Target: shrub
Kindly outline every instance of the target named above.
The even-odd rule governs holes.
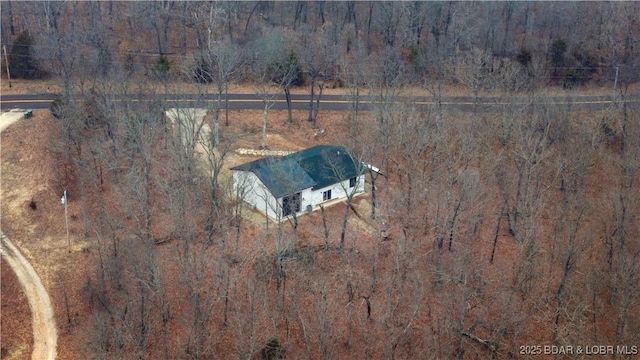
[[[310,246],[305,246],[307,247],[301,247],[298,253],[298,260],[306,267],[308,267],[312,266],[315,262],[315,248]]]
[[[293,52],[291,52],[288,61],[291,66],[295,69],[293,78],[292,85],[297,86],[301,86],[305,84],[305,80],[303,71],[298,59],[297,55]]]
[[[554,67],[561,67],[564,65],[565,57],[565,53],[567,49],[567,46],[564,40],[560,39],[553,40],[551,47],[551,62]]]
[[[256,275],[256,278],[263,281],[271,281],[276,273],[277,269],[275,258],[266,253],[261,253],[257,258],[253,265],[253,270]]]
[[[619,138],[619,135],[617,130],[612,125],[608,119],[603,118],[600,122],[600,129],[603,135],[604,139],[605,142],[610,145],[615,143]]]
[[[427,62],[426,51],[422,49],[413,47],[411,51],[407,57],[408,62],[411,64],[416,74],[422,76],[427,73]]]
[[[527,49],[523,47],[520,50],[516,57],[516,59],[522,66],[527,67],[528,67],[531,62],[532,58],[531,52]]]
[[[212,69],[211,64],[202,56],[200,56],[195,59],[195,67],[193,71],[193,77],[195,81],[201,84],[207,84],[213,82]]]
[[[293,52],[291,52],[288,57],[282,60],[276,60],[269,65],[269,69],[271,73],[273,83],[284,84],[294,86],[299,86],[304,85],[305,81],[303,72],[298,60],[297,55]]]
[[[572,55],[579,64],[575,70],[578,75],[580,79],[580,83],[584,83],[592,78],[594,74],[596,74],[600,65],[597,56],[591,53],[587,50],[583,44],[580,44],[574,48],[572,52]]]
[[[162,55],[158,58],[158,60],[155,69],[155,75],[161,79],[166,79],[168,75],[171,66],[170,62],[166,56]]]
[[[131,54],[127,54],[124,60],[123,67],[124,72],[130,76],[132,75],[135,70],[135,62],[133,57]]]
[[[580,76],[576,71],[572,70],[568,70],[565,74],[563,80],[562,85],[564,89],[572,89],[577,85],[583,82],[581,77]]]
[[[281,346],[276,338],[272,338],[274,339],[269,340],[265,346],[262,350],[262,360],[273,360],[284,359],[285,351]]]
[[[50,110],[52,114],[55,118],[59,119],[62,117],[64,108],[66,106],[65,102],[61,96],[57,95],[53,101],[50,106]]]

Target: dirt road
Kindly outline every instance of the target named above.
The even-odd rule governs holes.
[[[25,292],[31,310],[34,342],[32,357],[33,360],[52,360],[56,358],[57,335],[57,330],[53,310],[49,296],[38,275],[30,263],[24,258],[20,252],[3,233],[0,232],[0,253],[2,257],[13,270],[17,278],[20,282]],[[16,116],[15,113],[4,113],[0,120],[0,132],[14,122],[20,120],[21,116]],[[12,294],[2,294],[9,297]]]

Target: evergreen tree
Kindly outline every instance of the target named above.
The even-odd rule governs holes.
[[[33,39],[27,31],[22,31],[17,37],[12,46],[9,56],[9,67],[11,76],[15,78],[32,79],[39,78],[42,76],[42,72],[38,68],[36,60],[32,57],[31,50],[33,43]]]

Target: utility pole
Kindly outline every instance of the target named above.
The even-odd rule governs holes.
[[[10,89],[12,87],[11,82],[9,68],[8,55],[7,57],[6,45],[3,45],[4,54],[5,58],[6,67],[7,71],[7,75],[9,84]]]
[[[62,204],[64,204],[65,212],[65,219],[66,231],[68,247],[68,252],[71,253],[70,240],[69,236],[68,215],[68,211],[67,202],[68,204],[67,190],[65,189],[63,193],[63,197],[61,199]]]

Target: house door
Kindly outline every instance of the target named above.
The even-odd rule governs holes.
[[[283,217],[290,215],[295,212],[296,213],[300,212],[301,208],[301,193],[299,192],[289,196],[283,198],[282,203],[283,213]]]

